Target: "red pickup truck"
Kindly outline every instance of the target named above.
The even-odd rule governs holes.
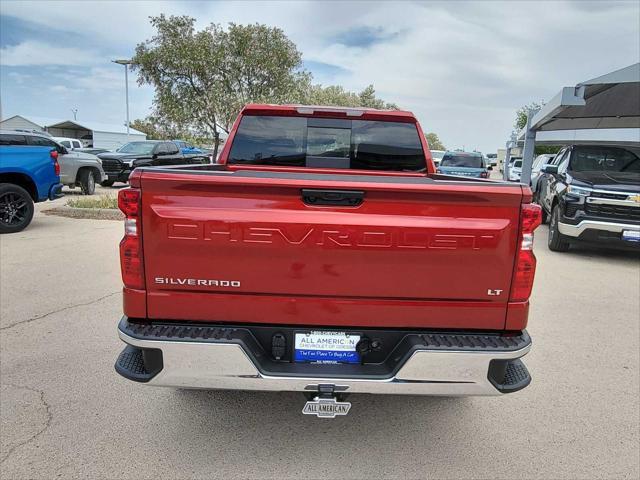
[[[124,309],[117,333],[127,345],[116,361],[116,370],[126,378],[151,385],[199,388],[303,392],[308,398],[302,412],[327,418],[347,414],[351,404],[344,399],[351,393],[450,395],[494,395],[516,391],[529,385],[531,378],[520,358],[530,350],[531,340],[525,329],[536,263],[532,249],[534,229],[541,223],[541,212],[528,187],[519,184],[436,174],[427,142],[415,116],[409,112],[306,106],[247,105],[237,119],[216,165],[136,168],[130,178],[131,188],[119,191],[119,207],[125,215],[125,235],[120,245]]]

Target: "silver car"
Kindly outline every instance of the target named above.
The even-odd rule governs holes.
[[[542,154],[537,156],[534,160],[532,165],[531,184],[531,189],[535,196],[538,189],[538,185],[541,174],[541,169],[544,165],[548,164],[555,158],[556,154]]]
[[[88,195],[92,195],[95,191],[95,185],[107,179],[107,177],[102,167],[101,160],[95,155],[75,150],[70,150],[56,141],[49,135],[44,132],[19,132],[29,138],[29,144],[44,146],[55,148],[58,153],[58,162],[60,165],[60,183],[72,188],[79,186],[83,194]]]
[[[108,179],[102,167],[101,160],[95,155],[76,150],[68,151],[66,147],[60,146],[63,150],[58,159],[61,169],[59,182],[72,188],[79,186],[83,194],[88,195],[94,194],[96,183],[100,183]]]

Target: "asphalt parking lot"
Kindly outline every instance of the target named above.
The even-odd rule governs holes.
[[[123,346],[116,336],[116,324],[122,314],[117,246],[123,230],[120,222],[74,219],[43,215],[40,211],[27,231],[0,238],[0,270],[1,319],[0,328],[1,428],[0,477],[5,478],[247,478],[381,478],[640,478],[639,449],[640,262],[637,255],[583,248],[559,255],[546,249],[547,226],[537,232],[538,273],[532,301],[529,329],[535,345],[525,360],[534,378],[530,388],[504,397],[450,398],[380,396],[353,396],[350,416],[329,420],[303,416],[300,412],[304,402],[302,394],[190,391],[146,387],[124,380],[113,371],[113,362]]]

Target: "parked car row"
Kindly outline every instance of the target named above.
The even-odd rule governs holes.
[[[128,143],[113,153],[100,149],[85,149],[77,138],[54,137],[44,132],[20,130],[0,130],[0,233],[11,233],[20,231],[28,226],[34,214],[34,203],[62,197],[62,187],[67,186],[71,188],[79,187],[84,195],[94,195],[96,183],[109,186],[116,181],[127,182],[130,172],[138,166],[159,166],[209,163],[210,155],[181,141],[145,141]],[[184,153],[185,149],[192,153]]]
[[[548,245],[551,250],[563,252],[569,250],[571,244],[579,241],[633,249],[640,248],[640,148],[590,145],[572,145],[564,147],[549,163],[541,165],[534,191],[534,198],[542,207],[544,220],[549,219],[549,230]]]
[[[102,186],[111,186],[116,182],[128,182],[129,175],[136,167],[145,166],[157,166],[199,164],[211,163],[208,155],[204,153],[183,153],[177,141],[164,141],[148,140],[127,143],[114,152],[101,153],[98,156],[106,173],[106,177],[102,182]]]
[[[530,185],[535,200],[542,208],[544,222],[549,221],[548,247],[553,251],[566,252],[575,243],[589,243],[616,247],[636,249],[640,248],[640,147],[611,146],[607,145],[570,145],[562,148],[558,154],[540,154],[533,160]],[[523,157],[511,157],[508,170],[508,181],[521,182]]]
[[[57,157],[60,167],[60,183],[73,188],[77,186],[81,188],[83,194],[92,195],[95,190],[95,184],[103,181],[106,177],[99,158],[92,154],[69,148],[58,142],[55,138],[36,132],[8,131],[0,131],[0,147],[16,147],[18,152],[23,147],[30,147],[35,146],[46,147],[51,151],[57,152]],[[8,151],[3,150],[8,162],[12,164]]]
[[[542,208],[544,221],[550,220],[548,243],[550,250],[562,252],[569,250],[572,243],[583,242],[603,244],[609,246],[635,249],[640,247],[640,147],[607,146],[603,145],[572,145],[562,148],[558,154],[541,154],[533,160],[530,184],[535,200]],[[492,159],[477,152],[437,151],[431,153],[437,163],[437,173],[469,177],[488,178]],[[519,156],[510,157],[508,169],[508,181],[520,183],[522,176],[523,158]]]

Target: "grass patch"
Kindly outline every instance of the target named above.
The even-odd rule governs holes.
[[[98,209],[118,209],[118,204],[117,197],[106,195],[98,197],[88,196],[70,199],[67,203],[67,206],[75,208]]]

